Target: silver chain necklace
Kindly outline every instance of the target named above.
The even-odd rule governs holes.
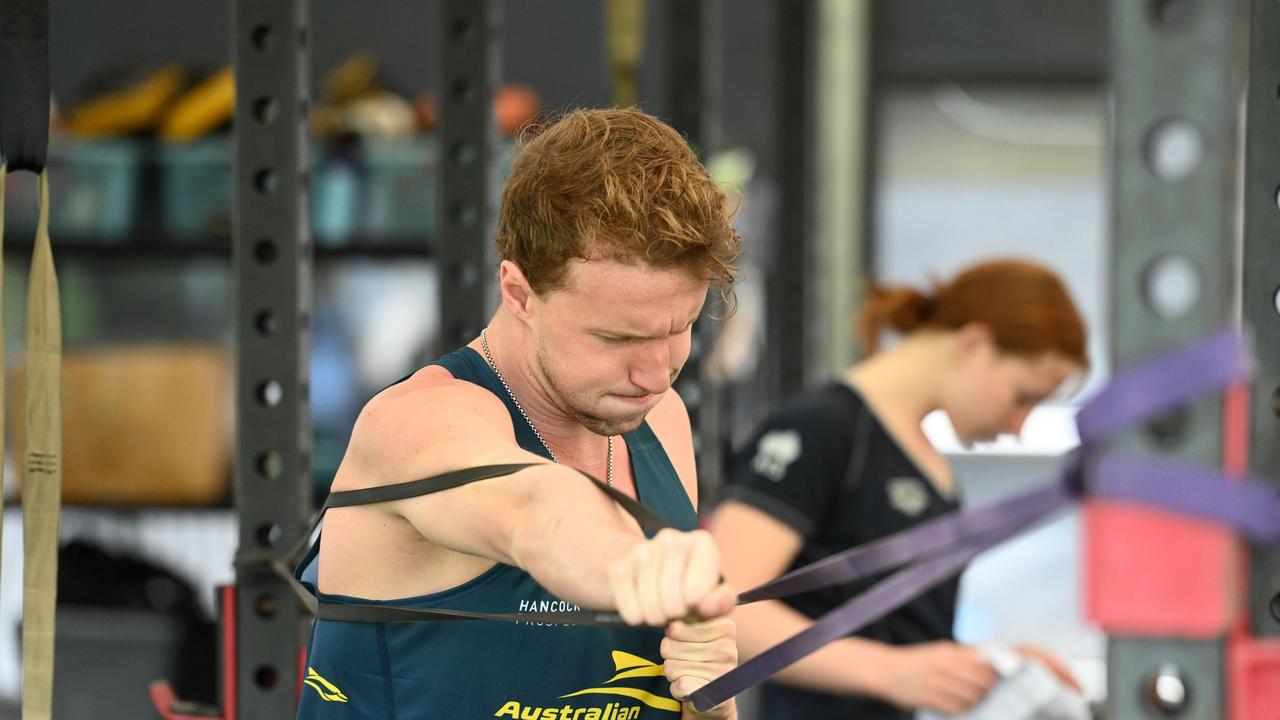
[[[481,330],[481,341],[485,359],[488,365],[495,375],[520,414],[554,462],[559,463],[558,459],[555,454],[527,414],[498,369],[490,353],[486,332],[487,328]],[[608,453],[607,484],[611,488],[614,484],[614,460],[613,437],[608,435],[607,440]]]

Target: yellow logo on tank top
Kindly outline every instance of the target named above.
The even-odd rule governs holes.
[[[644,705],[657,710],[680,713],[682,704],[672,698],[659,695],[640,688],[613,684],[623,680],[635,678],[664,677],[663,666],[629,653],[615,650],[612,654],[615,675],[598,687],[589,688],[561,695],[560,699],[597,695],[613,696],[629,698],[640,703],[624,706],[624,702],[610,702],[604,707],[576,707],[567,703],[560,707],[542,707],[526,705],[514,700],[506,702],[493,716],[524,720],[637,720]]]
[[[344,693],[331,683],[318,674],[313,668],[308,667],[304,683],[314,689],[325,702],[337,702],[346,703],[350,701]]]

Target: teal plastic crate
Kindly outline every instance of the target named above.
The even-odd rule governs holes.
[[[142,162],[143,144],[131,139],[87,140],[54,137],[51,142],[48,155],[48,170],[50,190],[50,235],[55,236],[72,236],[82,241],[118,242],[134,228]],[[27,172],[9,175],[6,184],[6,225],[9,232],[33,235],[38,221],[38,186],[35,176]]]
[[[213,237],[228,237],[232,229],[233,188],[231,171],[234,147],[229,137],[205,138],[187,144],[162,146],[158,156],[163,208],[163,220],[166,234],[176,241]],[[347,239],[354,224],[350,219],[356,213],[356,203],[332,203],[327,156],[322,147],[315,147],[312,153],[312,199],[313,233],[322,244],[336,244]]]
[[[399,242],[422,242],[434,239],[437,229],[440,158],[439,142],[435,135],[405,140],[366,141],[363,150],[364,203],[361,219],[362,235],[378,241]],[[515,152],[513,144],[503,142],[495,147],[496,179],[490,203],[496,210],[501,192],[501,187],[509,173]]]
[[[401,139],[364,139],[355,158],[342,157],[320,144],[312,150],[312,231],[318,245],[343,245],[357,240],[367,244],[425,243],[434,237],[438,203],[439,153],[435,136]],[[159,156],[166,232],[178,238],[228,235],[231,228],[231,144],[228,138],[211,138],[183,145],[162,146]],[[508,174],[513,152],[511,145],[500,145],[497,159],[499,182]]]
[[[229,237],[231,230],[232,187],[231,180],[231,166],[233,147],[229,137],[219,136],[193,141],[189,143],[161,145],[157,154],[163,211],[162,218],[166,234],[175,240],[190,239],[206,239],[211,236]]]
[[[362,235],[372,239],[400,242],[416,240],[426,241],[433,237],[435,230],[439,169],[438,144],[434,136],[399,140],[368,140],[363,144],[361,169],[364,185],[361,219]]]

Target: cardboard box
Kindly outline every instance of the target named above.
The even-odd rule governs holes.
[[[97,349],[63,355],[63,501],[69,504],[200,505],[224,502],[230,497],[232,437],[232,376],[228,354],[221,346],[165,345]],[[7,407],[10,443],[9,457],[24,457],[23,375],[20,367],[12,370]],[[20,483],[23,463],[15,463]]]

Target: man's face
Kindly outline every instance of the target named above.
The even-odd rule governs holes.
[[[710,283],[682,269],[657,269],[642,263],[631,264],[610,260],[572,260],[564,288],[538,296],[532,319],[537,370],[555,395],[555,401],[595,433],[613,435],[634,430],[669,389],[689,355],[692,324],[701,311]]]

